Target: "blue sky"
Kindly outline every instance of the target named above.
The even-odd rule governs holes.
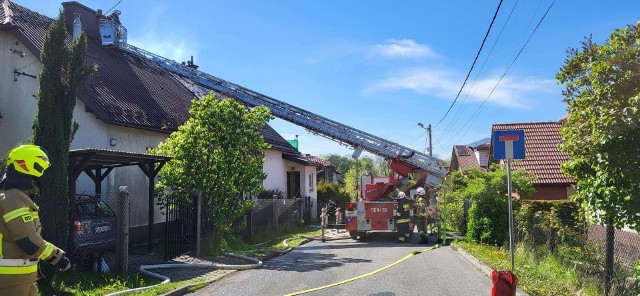
[[[121,21],[128,30],[128,39],[131,44],[178,61],[185,61],[192,55],[203,71],[350,126],[420,151],[425,150],[426,134],[416,123],[435,124],[444,116],[462,84],[485,34],[499,1],[335,1],[215,1],[123,0],[115,9],[121,10]],[[554,121],[565,115],[565,107],[555,75],[566,58],[565,49],[579,46],[579,41],[591,33],[597,42],[604,41],[612,30],[639,21],[640,1],[557,1],[520,56],[509,69],[502,81],[498,82],[553,0],[505,0],[469,81],[449,114],[433,131],[434,154],[449,159],[453,144],[467,144],[490,135],[492,123]],[[282,120],[277,119],[269,123],[288,140],[299,136],[301,152],[320,155],[333,153],[351,155],[351,150]],[[54,18],[61,6],[54,1],[13,0],[17,3]],[[108,10],[120,0],[79,1],[92,9]]]

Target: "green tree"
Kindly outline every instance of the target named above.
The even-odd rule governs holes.
[[[344,182],[345,180],[345,175],[346,173],[352,165],[354,161],[352,158],[346,156],[342,156],[335,154],[332,154],[328,155],[322,156],[322,158],[328,161],[336,168],[336,172],[338,173],[338,177],[340,181]]]
[[[556,76],[557,81],[565,85],[564,100],[568,105],[569,117],[560,130],[566,142],[559,147],[571,156],[571,160],[563,165],[562,169],[577,181],[575,200],[584,204],[590,216],[598,223],[607,225],[607,277],[605,291],[609,291],[613,261],[613,238],[614,228],[620,228],[626,225],[640,231],[640,169],[640,87],[640,23],[614,30],[609,39],[599,45],[589,37],[582,41],[580,48],[572,48],[567,51],[567,59]]]
[[[446,201],[448,225],[462,232],[466,231],[468,237],[478,242],[501,245],[508,239],[508,215],[507,186],[507,176],[506,165],[493,165],[489,171],[483,171],[479,169],[472,169],[452,172],[448,182],[444,184],[439,193]],[[523,200],[529,198],[534,194],[531,175],[523,170],[512,171],[512,185],[513,191],[519,194]],[[471,203],[468,215],[468,224],[464,220],[463,203],[465,199],[469,199]],[[517,203],[513,203],[516,208]]]
[[[43,176],[41,193],[45,198],[39,199],[40,207],[47,210],[41,211],[40,215],[43,225],[43,235],[46,239],[63,248],[67,247],[69,226],[68,213],[69,206],[68,197],[68,163],[69,147],[72,136],[72,129],[73,110],[76,103],[76,96],[79,89],[92,72],[93,68],[85,66],[87,39],[84,33],[74,40],[69,48],[66,42],[67,34],[64,15],[61,13],[58,18],[51,25],[46,35],[42,51],[40,56],[43,66],[39,76],[39,90],[37,96],[37,111],[33,125],[33,142],[46,150],[52,165]]]
[[[165,165],[159,174],[158,191],[161,198],[165,198],[170,194],[174,194],[181,198],[188,198],[198,190],[202,195],[203,227],[206,233],[213,233],[210,237],[205,238],[208,246],[204,249],[215,253],[221,250],[223,239],[232,232],[232,222],[252,207],[253,202],[243,197],[251,193],[256,196],[261,190],[261,183],[266,177],[262,170],[265,150],[269,148],[261,133],[270,118],[269,109],[260,106],[249,109],[232,99],[218,99],[213,93],[198,99],[193,99],[190,111],[190,119],[185,123],[154,151],[159,154],[169,155],[175,157]]]

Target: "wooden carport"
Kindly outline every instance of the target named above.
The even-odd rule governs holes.
[[[154,189],[155,185],[154,180],[160,170],[172,157],[168,156],[99,149],[89,148],[90,149],[69,150],[69,204],[74,206],[76,194],[76,181],[83,171],[87,175],[94,181],[96,195],[102,193],[102,182],[114,168],[129,166],[137,166],[142,170],[149,180],[148,197],[149,208],[148,213],[148,252],[152,252],[153,244],[154,208]],[[69,217],[73,217],[73,206],[70,206]]]

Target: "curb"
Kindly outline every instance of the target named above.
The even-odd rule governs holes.
[[[190,284],[185,285],[164,294],[159,294],[162,296],[181,296],[185,295],[189,293],[193,293],[193,291],[188,291],[192,288],[200,286],[201,288],[205,287],[214,282],[222,278],[237,272],[241,270],[227,270],[226,269],[227,273],[215,275],[201,282]],[[275,257],[279,256],[284,254],[275,254],[264,257],[266,258],[261,258],[261,260],[266,261]],[[298,245],[305,244],[312,240],[306,238]],[[226,271],[224,270],[215,270],[218,271]]]
[[[456,252],[484,274],[491,280],[491,274],[493,270],[489,267],[485,265],[476,258],[468,253],[458,245],[452,242],[451,246],[453,246]],[[516,288],[516,295],[523,296],[528,296],[530,295],[519,288]]]

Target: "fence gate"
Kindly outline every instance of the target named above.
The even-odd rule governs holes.
[[[179,198],[175,196],[167,198],[166,209],[166,228],[165,251],[164,259],[167,261],[185,254],[194,254],[196,249],[196,242],[198,198],[192,195],[189,199]]]

